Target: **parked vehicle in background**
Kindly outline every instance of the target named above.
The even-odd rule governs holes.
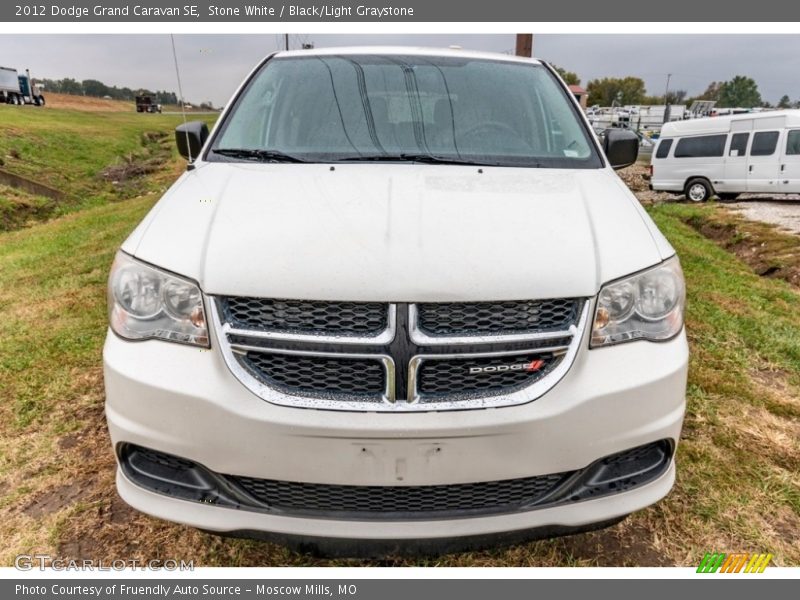
[[[723,200],[734,200],[739,193],[749,192],[775,194],[800,194],[800,110],[784,110],[699,119],[664,124],[657,148],[651,160],[651,189],[685,194],[686,198],[694,202],[703,202],[716,194]]]
[[[176,142],[189,167],[121,247],[109,278],[109,330],[104,350],[107,422],[118,463],[117,486],[123,500],[146,513],[213,531],[274,539],[327,553],[384,554],[410,549],[447,550],[570,533],[608,525],[665,497],[675,481],[675,453],[684,414],[688,350],[683,324],[684,282],[676,253],[613,169],[635,163],[639,140],[631,131],[609,129],[600,145],[573,95],[551,67],[535,59],[455,50],[396,48],[336,48],[275,53],[257,66],[222,114],[210,136],[204,122],[187,122],[176,129]]]
[[[152,95],[139,95],[135,97],[136,111],[140,113],[144,112],[147,113],[162,113],[162,107]]]
[[[593,128],[598,133],[609,127],[615,127],[633,130],[641,134],[646,133],[658,132],[665,121],[678,121],[690,117],[685,105],[627,105],[625,106],[607,107],[593,106],[586,110],[587,117]]]
[[[0,67],[0,93],[4,102],[11,104],[16,104],[16,98],[19,91],[18,72],[14,69],[4,67]]]
[[[24,74],[19,74],[16,69],[5,67],[0,67],[0,99],[6,103],[20,105],[25,104],[29,104],[37,106],[44,106],[45,102],[40,86],[36,85],[30,75],[29,70]]]

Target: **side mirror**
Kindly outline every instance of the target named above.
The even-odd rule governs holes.
[[[205,122],[199,121],[193,121],[179,125],[175,130],[175,137],[177,148],[181,156],[191,161],[198,157],[203,146],[209,134],[208,128]]]
[[[609,162],[613,169],[617,170],[631,165],[635,163],[638,157],[639,141],[638,137],[634,132],[624,129],[613,128],[604,130],[603,141],[603,149]]]

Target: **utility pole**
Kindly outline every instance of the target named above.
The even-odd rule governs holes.
[[[533,34],[516,34],[516,42],[515,55],[525,57],[532,57],[533,43]]]
[[[285,48],[286,51],[290,50],[289,49],[289,34],[287,33],[288,34],[284,34]]]
[[[671,112],[669,102],[668,104],[668,99],[669,85],[671,77],[671,72],[667,76],[666,82],[665,95],[664,99],[665,105],[663,119],[662,123],[666,123],[670,120],[671,116]]]

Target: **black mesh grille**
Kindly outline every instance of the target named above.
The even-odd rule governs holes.
[[[463,303],[424,303],[418,305],[419,328],[430,335],[469,335],[548,332],[565,330],[577,322],[583,301],[579,299],[553,299],[545,300]]]
[[[190,469],[194,467],[194,463],[188,460],[172,455],[141,447],[135,447],[135,453],[137,459],[175,471],[181,471]]]
[[[315,484],[268,480],[245,477],[229,477],[228,479],[242,488],[254,498],[274,509],[289,512],[323,512],[327,514],[345,513],[379,516],[389,516],[393,513],[403,513],[404,518],[413,517],[414,513],[428,516],[432,513],[459,512],[503,512],[536,503],[570,474],[551,474],[541,476],[501,481],[463,484],[422,486],[354,486]]]
[[[664,448],[656,445],[647,445],[638,447],[607,457],[603,459],[604,464],[611,465],[641,461],[643,459],[648,459],[652,457],[654,452],[664,451]]]
[[[332,302],[267,299],[244,297],[227,297],[221,299],[222,312],[226,321],[236,328],[293,333],[373,336],[379,334],[388,327],[388,305],[383,303]]]
[[[258,352],[249,352],[241,358],[242,363],[258,378],[267,384],[290,393],[310,393],[348,395],[373,395],[377,401],[385,390],[385,370],[380,360],[324,357]]]
[[[420,365],[418,375],[418,388],[421,395],[436,396],[457,395],[461,393],[508,393],[514,389],[530,385],[551,371],[562,358],[547,354],[532,353],[527,355],[461,359],[427,360]],[[475,372],[478,368],[484,371]]]
[[[508,512],[575,502],[620,493],[652,481],[664,473],[669,466],[674,448],[669,440],[662,440],[601,458],[582,469],[515,479],[475,483],[420,486],[362,486],[291,482],[217,473],[188,460],[126,443],[118,444],[120,465],[128,478],[144,488],[175,497],[242,508],[321,517],[364,519],[390,519],[455,517]]]

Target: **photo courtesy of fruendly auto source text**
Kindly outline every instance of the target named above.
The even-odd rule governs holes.
[[[497,599],[610,595],[634,599],[796,597],[800,578],[800,5],[771,0],[755,4],[678,0],[654,5],[628,0],[571,3],[434,0],[314,2],[170,0],[16,0],[0,5],[0,597],[21,600],[318,600]]]

